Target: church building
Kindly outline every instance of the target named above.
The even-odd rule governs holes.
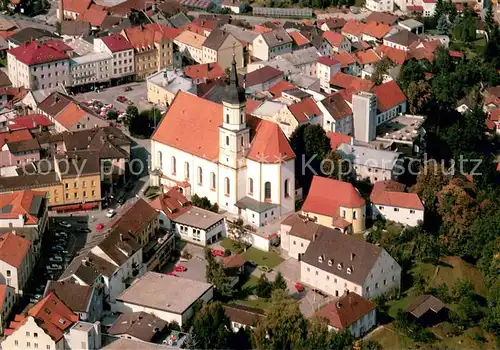
[[[188,199],[195,194],[201,197],[205,196],[213,203],[217,203],[221,209],[241,216],[246,222],[258,227],[295,210],[295,175],[295,155],[280,127],[274,123],[246,115],[245,89],[239,86],[235,60],[230,75],[230,84],[226,87],[222,105],[201,98],[189,93],[180,91],[175,98],[152,138],[151,155],[152,159],[151,172],[152,184],[163,186],[164,192],[173,187],[178,187]]]

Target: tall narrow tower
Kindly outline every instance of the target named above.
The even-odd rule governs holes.
[[[245,152],[248,148],[250,140],[250,134],[246,122],[246,104],[245,89],[239,86],[236,65],[235,55],[233,55],[232,65],[230,75],[230,83],[226,88],[222,101],[223,107],[223,124],[219,128],[219,139],[220,143],[219,162],[234,169],[238,168],[244,164],[244,160]]]

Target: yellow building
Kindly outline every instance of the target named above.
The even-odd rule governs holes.
[[[366,204],[364,199],[353,185],[347,182],[341,181],[319,176],[314,176],[309,192],[302,208],[303,214],[313,219],[319,224],[324,226],[337,228],[346,233],[354,232],[359,233],[365,231]]]
[[[209,63],[216,62],[224,69],[232,67],[231,66],[234,54],[238,69],[244,66],[244,54],[243,46],[240,41],[236,39],[233,35],[226,31],[220,29],[216,29],[210,33],[210,34],[203,43],[202,51],[203,55],[203,63]]]
[[[154,104],[167,107],[171,104],[176,95],[179,90],[188,91],[193,88],[192,80],[183,75],[182,71],[165,69],[148,77],[147,80],[147,93],[148,101]]]
[[[134,48],[135,73],[138,79],[143,79],[160,70],[166,67],[171,67],[173,63],[173,39],[179,34],[179,30],[161,25],[157,24],[147,24],[137,27],[124,29],[121,34],[129,41]]]

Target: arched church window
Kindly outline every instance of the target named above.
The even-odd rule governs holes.
[[[265,193],[264,193],[265,195],[265,199],[267,200],[271,199],[271,183],[269,182],[265,182],[265,189],[264,187]]]
[[[289,197],[290,196],[289,189],[289,179],[286,179],[284,183],[284,195],[285,197]]]
[[[225,194],[229,196],[230,194],[230,181],[228,177],[225,177],[225,182],[224,180],[225,186]]]

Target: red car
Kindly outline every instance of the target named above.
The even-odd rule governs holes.
[[[178,272],[182,272],[186,271],[186,268],[185,267],[181,265],[178,265],[174,267],[173,270],[173,271]]]
[[[295,289],[299,292],[305,291],[304,290],[304,286],[302,284],[298,283],[295,284]]]
[[[96,230],[99,232],[103,230],[104,226],[104,224],[100,223],[99,222],[96,226]]]
[[[171,272],[167,274],[170,276],[179,277],[173,272]]]
[[[128,99],[124,96],[118,96],[117,101],[122,102],[126,102]]]
[[[222,257],[224,256],[224,251],[220,249],[212,249],[212,251],[211,251],[213,256],[217,256]]]

